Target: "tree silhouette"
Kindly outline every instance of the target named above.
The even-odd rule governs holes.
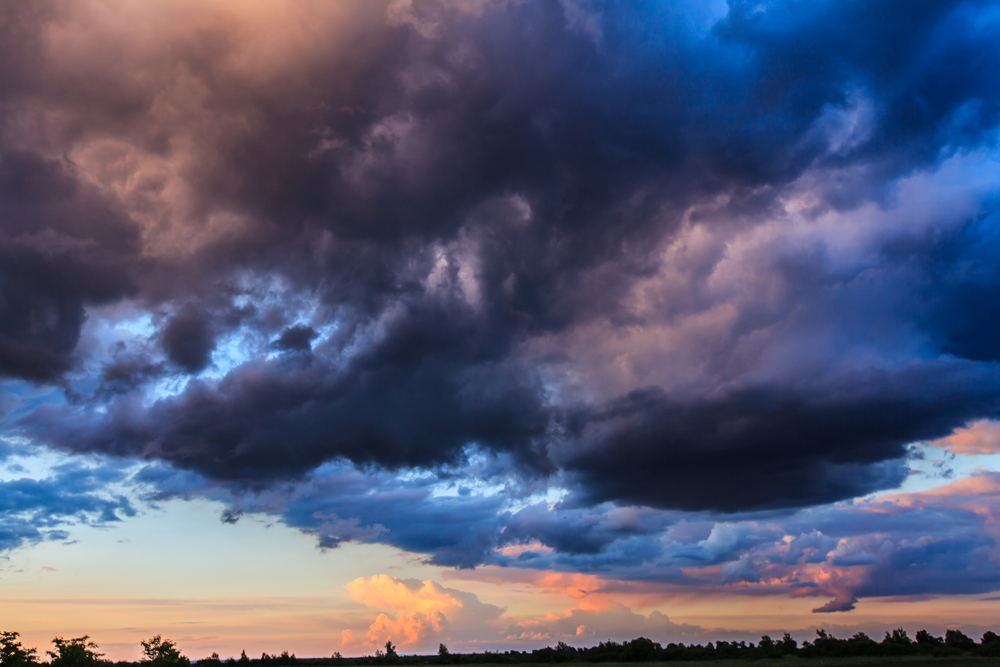
[[[83,637],[68,639],[57,637],[52,640],[57,652],[47,651],[51,659],[50,663],[51,667],[95,667],[108,662],[103,659],[104,654],[96,652],[98,645],[90,640],[89,635],[84,635]]]
[[[24,648],[19,640],[19,632],[0,632],[0,664],[4,667],[20,667],[37,664],[36,649],[32,648],[28,649]]]
[[[394,663],[398,660],[398,655],[396,651],[396,647],[392,644],[391,640],[386,640],[385,647],[384,658],[386,662]]]
[[[918,644],[935,646],[943,644],[944,640],[942,638],[933,636],[925,630],[920,630],[915,634],[915,639]]]
[[[963,633],[959,630],[947,630],[945,636],[944,642],[947,646],[964,650],[969,650],[975,646],[975,641]]]
[[[624,643],[624,655],[626,661],[635,662],[644,661],[650,659],[662,646],[645,637],[640,637]]]
[[[439,643],[437,663],[448,664],[455,662],[448,648],[445,644]]]
[[[911,641],[906,632],[902,627],[892,630],[891,634],[887,631],[882,643],[884,644],[909,645]]]
[[[179,665],[187,665],[191,662],[179,652],[174,642],[162,639],[161,635],[157,635],[146,641],[141,641],[144,656],[140,663],[154,667],[171,667]]]

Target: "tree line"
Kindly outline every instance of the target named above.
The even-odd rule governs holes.
[[[250,659],[244,650],[239,659],[222,660],[217,653],[193,662],[199,667],[317,667],[321,665],[423,665],[498,664],[585,662],[595,663],[614,662],[689,661],[731,659],[759,660],[796,656],[804,658],[873,656],[878,657],[916,656],[943,657],[964,655],[1000,658],[1000,636],[988,630],[978,642],[958,630],[947,630],[943,637],[936,637],[922,629],[911,639],[902,627],[886,633],[880,642],[860,632],[849,638],[837,638],[820,628],[813,641],[799,643],[786,632],[778,641],[764,634],[759,642],[721,641],[698,644],[669,643],[665,646],[644,636],[624,642],[607,641],[590,648],[575,648],[560,641],[556,646],[526,651],[510,650],[505,652],[451,653],[444,644],[440,645],[437,655],[400,655],[390,640],[373,655],[346,659],[336,652],[328,658],[298,658],[287,652]],[[52,640],[55,650],[46,651],[49,661],[40,661],[36,648],[23,647],[18,632],[0,632],[0,667],[134,667],[191,667],[192,661],[181,654],[175,643],[158,635],[141,642],[143,657],[138,663],[107,661],[89,636],[69,639],[57,637]]]
[[[40,662],[36,648],[25,648],[19,638],[19,632],[3,631],[0,635],[0,667],[30,667],[46,664],[52,667],[107,667],[113,663],[104,659],[104,654],[97,651],[98,645],[90,639],[89,634],[78,638],[66,639],[58,636],[52,640],[55,651],[45,651],[50,660],[46,663]],[[163,639],[159,634],[147,640],[140,642],[143,650],[143,657],[139,664],[148,667],[185,667],[191,664],[189,660],[181,654],[173,641]]]

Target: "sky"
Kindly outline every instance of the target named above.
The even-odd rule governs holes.
[[[660,642],[700,643],[790,633],[802,642],[822,627],[838,635],[959,628],[976,638],[1000,622],[1000,3],[932,0],[596,1],[587,0],[38,0],[0,4],[0,625],[44,652],[53,637],[90,635],[112,659],[138,659],[140,640],[162,633],[191,658],[288,651],[300,656],[367,655],[391,639],[401,653],[525,649],[646,636]]]

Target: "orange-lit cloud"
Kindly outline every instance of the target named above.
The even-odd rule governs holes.
[[[461,602],[452,595],[444,588],[432,581],[416,582],[412,580],[402,580],[382,574],[366,578],[359,578],[349,583],[345,587],[353,599],[369,607],[384,608],[407,613],[417,613],[436,614],[452,611],[462,606]]]
[[[387,609],[396,614],[392,617],[383,612],[379,614],[369,628],[366,636],[369,644],[378,645],[390,640],[396,643],[400,648],[415,646],[432,636],[440,635],[447,624],[446,612],[451,613],[462,607],[461,602],[442,587],[431,581],[417,582],[412,580],[406,581],[380,574],[371,577],[356,579],[345,586],[353,599],[370,607]],[[357,644],[353,636],[343,638]]]
[[[358,641],[353,634],[342,636],[342,647],[346,649],[359,648],[364,645],[379,646],[390,640],[401,649],[411,650],[432,645],[435,640],[454,630],[461,636],[468,627],[477,627],[480,632],[492,621],[503,613],[503,609],[482,602],[473,594],[441,586],[431,580],[401,579],[382,574],[359,578],[345,585],[350,597],[366,606],[382,610],[368,628],[365,641]]]

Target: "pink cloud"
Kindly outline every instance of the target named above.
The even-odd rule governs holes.
[[[919,510],[927,508],[942,509],[958,509],[970,511],[995,523],[1000,517],[1000,473],[979,473],[936,488],[914,493],[887,494],[860,505],[872,511],[893,513],[903,510]]]
[[[968,455],[979,455],[1000,453],[1000,422],[985,419],[972,422],[964,427],[956,429],[950,436],[929,442],[928,444],[935,447],[945,448],[954,453]]]
[[[578,645],[593,645],[596,641],[611,638],[618,640],[630,639],[639,636],[647,636],[672,639],[705,637],[706,631],[698,626],[674,623],[663,613],[655,610],[646,615],[641,614],[620,603],[611,603],[602,609],[593,609],[580,606],[571,608],[559,613],[551,613],[539,618],[523,620],[513,624],[507,629],[505,638],[509,641],[527,640],[532,642],[569,640],[576,639]]]

